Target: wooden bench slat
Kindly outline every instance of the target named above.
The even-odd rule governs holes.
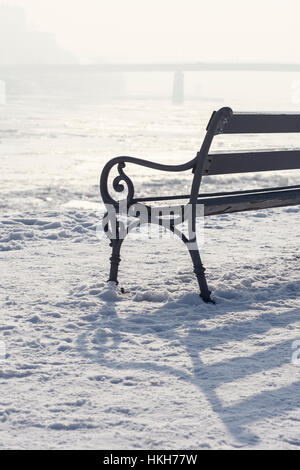
[[[234,113],[228,123],[221,132],[224,134],[241,134],[264,133],[293,133],[300,132],[300,114],[264,114]]]
[[[268,191],[259,193],[243,194],[228,196],[224,196],[200,199],[196,202],[199,204],[204,204],[204,215],[208,216],[220,214],[263,209],[297,205],[300,205],[300,189],[292,189],[294,190]]]
[[[240,173],[253,172],[270,171],[285,170],[300,169],[300,150],[294,150],[286,151],[272,151],[250,152],[232,153],[210,154],[203,170],[203,175],[214,175]]]
[[[200,193],[198,197],[201,198],[208,198],[216,196],[230,196],[235,195],[255,193],[262,192],[271,192],[283,190],[300,189],[300,185],[295,185],[291,186],[273,187],[261,189],[240,190],[210,193]],[[188,199],[190,196],[190,194],[183,195],[172,195],[160,196],[138,197],[132,201],[133,204],[137,203],[150,202],[156,201],[154,202],[177,200],[184,199]]]

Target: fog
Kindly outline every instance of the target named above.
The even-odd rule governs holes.
[[[86,97],[87,95],[120,98],[167,98],[172,96],[174,76],[173,72],[163,72],[130,74],[120,70],[116,73],[89,73],[83,66],[93,64],[158,64],[207,62],[211,63],[220,62],[243,63],[247,62],[268,63],[300,63],[299,43],[300,37],[299,19],[300,7],[296,0],[268,0],[245,2],[235,0],[207,2],[196,0],[126,0],[0,0],[0,79],[5,83],[8,94],[22,93],[59,94],[70,92]],[[291,103],[291,95],[295,89],[298,97],[300,74],[294,70],[293,74],[237,72],[191,72],[184,71],[184,88],[185,98],[238,102],[253,98],[263,100],[271,93],[279,104]],[[79,66],[72,74],[53,69],[46,76],[42,67],[46,65],[72,65]],[[32,71],[6,72],[5,67],[15,65],[40,67]]]
[[[89,0],[0,0],[0,5],[18,5],[23,7],[28,19],[27,31],[38,31],[52,34],[60,47],[81,63],[92,63],[96,61],[127,62],[172,61],[258,61],[300,62],[299,43],[300,38],[299,19],[300,8],[298,0],[253,0],[249,2],[234,0],[216,0],[212,2],[196,0]],[[5,42],[6,55],[16,47],[9,34]],[[57,47],[56,56],[51,58],[61,64],[62,54]],[[18,28],[16,24],[13,27],[15,33]],[[69,61],[70,57],[65,56],[65,62]],[[0,18],[4,10],[0,9]]]

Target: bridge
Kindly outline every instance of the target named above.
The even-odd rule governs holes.
[[[0,66],[0,77],[4,79],[9,75],[23,73],[35,74],[35,72],[48,74],[57,73],[67,76],[68,73],[78,74],[86,72],[91,73],[123,73],[128,72],[132,73],[145,72],[171,72],[174,74],[173,83],[173,91],[172,95],[174,103],[181,103],[184,99],[184,72],[225,71],[246,71],[269,72],[300,72],[300,63],[263,63],[247,62],[243,63],[239,62],[184,62],[182,63],[106,63],[82,65],[38,65]]]

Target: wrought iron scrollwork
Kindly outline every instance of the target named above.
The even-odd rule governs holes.
[[[134,186],[132,181],[124,171],[126,164],[122,157],[118,157],[111,160],[106,164],[103,170],[101,175],[100,186],[100,190],[104,204],[111,204],[117,208],[118,201],[113,198],[108,189],[108,181],[109,175],[113,167],[117,165],[118,175],[113,179],[112,183],[112,187],[115,192],[120,193],[126,193],[125,199],[127,200],[127,204],[130,205],[134,196]]]
[[[125,191],[125,189],[124,184],[120,183],[123,181],[126,184],[127,188],[127,196],[126,198],[129,205],[132,200],[134,196],[134,186],[131,180],[125,173],[123,170],[126,166],[125,162],[120,162],[118,165],[118,170],[119,176],[115,177],[113,181],[113,187],[116,192],[121,193]]]

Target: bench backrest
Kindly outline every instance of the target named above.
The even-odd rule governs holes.
[[[203,167],[202,175],[214,175],[238,173],[283,170],[296,169],[300,169],[300,149],[297,150],[246,151],[233,153],[209,153]],[[217,134],[225,134],[288,133],[296,133],[300,132],[300,114],[265,114],[243,113],[232,113],[230,117],[218,130]]]

